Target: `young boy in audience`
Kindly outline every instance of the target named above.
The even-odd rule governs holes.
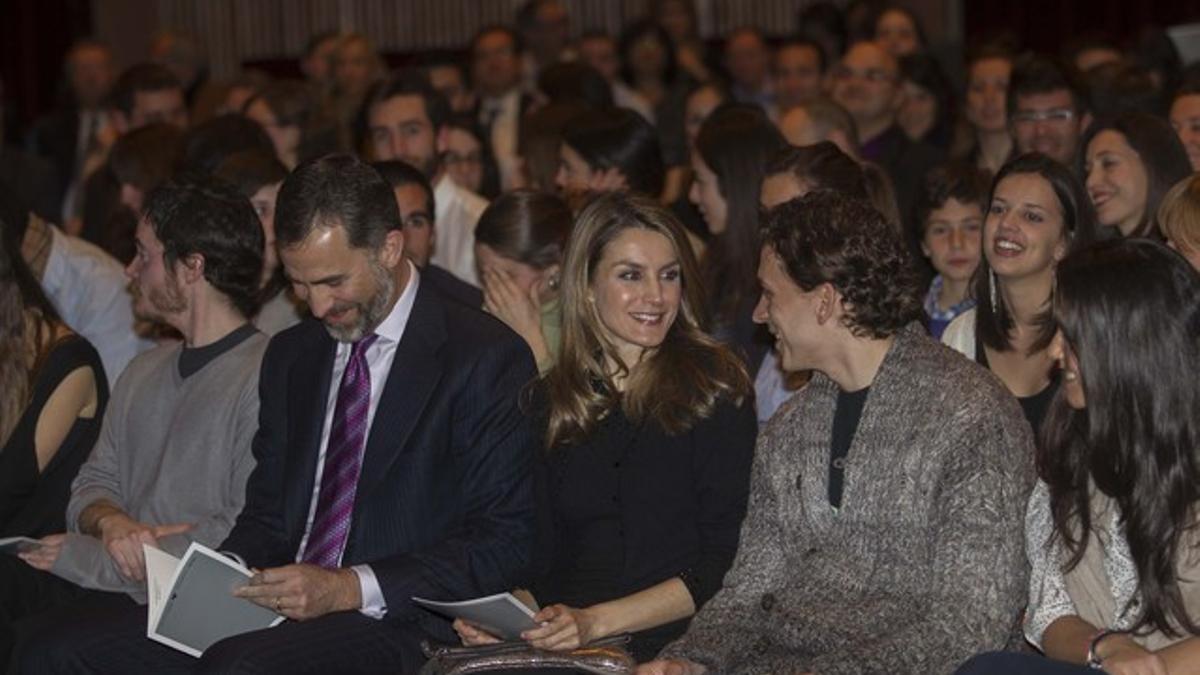
[[[918,198],[914,220],[916,240],[921,251],[936,273],[925,296],[924,306],[931,335],[939,339],[949,322],[976,303],[970,292],[970,282],[980,259],[983,216],[987,198],[988,180],[984,172],[968,164],[954,163],[938,167],[928,174]]]

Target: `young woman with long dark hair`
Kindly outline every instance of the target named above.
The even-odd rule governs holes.
[[[21,535],[38,538],[65,531],[65,515],[71,482],[96,441],[108,396],[107,380],[100,358],[93,346],[63,323],[23,259],[21,248],[29,214],[14,196],[0,192],[0,384],[0,537]]]
[[[1196,528],[1200,507],[1200,381],[1194,374],[1200,359],[1200,277],[1180,255],[1153,241],[1130,239],[1104,242],[1066,257],[1058,266],[1054,317],[1059,328],[1051,348],[1063,371],[1063,386],[1046,421],[1039,463],[1040,482],[1031,496],[1026,521],[1027,552],[1032,565],[1030,601],[1025,617],[1025,635],[1049,657],[994,653],[975,658],[959,673],[1088,673],[1099,667],[1109,673],[1194,673],[1200,658],[1200,534]]]
[[[1051,308],[1055,266],[1068,254],[1093,240],[1096,218],[1080,180],[1066,167],[1040,153],[1029,153],[1006,163],[992,183],[983,228],[983,255],[971,286],[977,305],[957,317],[946,328],[941,340],[994,372],[1019,401],[1036,434],[1058,384],[1048,347],[1055,334]]]

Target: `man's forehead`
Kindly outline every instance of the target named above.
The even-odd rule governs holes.
[[[1068,89],[1057,89],[1048,91],[1024,94],[1017,94],[1017,108],[1022,109],[1030,109],[1060,107],[1069,107],[1073,103],[1071,93]]]
[[[413,121],[430,122],[426,112],[424,99],[419,94],[399,94],[390,97],[370,107],[370,125],[375,126],[391,123]]]

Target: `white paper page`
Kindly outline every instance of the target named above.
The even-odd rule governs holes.
[[[150,636],[156,628],[164,605],[169,595],[169,590],[180,561],[173,556],[156,548],[143,544],[143,550],[145,559],[148,601],[147,635]]]
[[[16,555],[17,553],[29,551],[39,548],[42,544],[39,540],[21,536],[0,539],[0,552]]]
[[[193,542],[176,568],[169,585],[169,589],[150,638],[198,658],[207,647],[218,640],[245,632],[274,626],[283,621],[283,616],[233,595],[235,588],[247,582],[253,574],[237,562],[200,544]]]
[[[539,625],[533,619],[534,613],[510,593],[502,593],[494,595],[458,602],[442,602],[413,597],[412,601],[419,605],[453,618],[461,618],[478,626],[496,637],[506,640],[518,640],[521,632],[535,628]]]

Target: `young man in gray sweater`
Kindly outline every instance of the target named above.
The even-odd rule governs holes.
[[[905,247],[883,218],[865,203],[831,192],[816,192],[774,208],[768,215],[759,272],[764,292],[754,318],[771,329],[785,370],[813,369],[813,380],[778,411],[760,435],[738,555],[721,591],[695,616],[687,634],[664,650],[660,660],[641,667],[639,674],[760,673],[948,673],[974,652],[1002,647],[1013,629],[1024,598],[1026,572],[1022,544],[1022,513],[1033,476],[1033,437],[1015,399],[987,371],[930,339],[920,324],[921,296]]]
[[[166,343],[134,359],[117,382],[102,424],[101,438],[74,482],[66,519],[69,532],[45,537],[38,548],[20,554],[20,559],[0,555],[0,664],[6,663],[14,643],[41,629],[54,630],[63,618],[96,608],[145,601],[144,543],[180,557],[192,541],[215,547],[226,537],[243,504],[245,482],[254,464],[250,449],[257,422],[259,368],[267,340],[247,320],[257,309],[265,237],[251,204],[228,185],[202,178],[167,184],[150,195],[136,232],[137,255],[126,270],[135,294],[135,311],[144,318],[160,321],[178,330],[184,341]]]

